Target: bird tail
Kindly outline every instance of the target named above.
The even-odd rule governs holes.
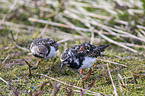
[[[108,45],[104,44],[106,45],[102,45],[98,47],[98,51],[99,49],[100,51],[101,52],[105,51],[106,48],[110,46],[111,45]]]

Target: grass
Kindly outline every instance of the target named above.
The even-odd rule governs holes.
[[[70,0],[66,1],[61,0],[47,1],[35,1],[29,0],[25,2],[25,4],[23,0],[13,0],[10,2],[9,0],[0,1],[0,10],[2,10],[0,14],[1,21],[0,26],[0,91],[1,89],[0,95],[13,95],[17,96],[18,93],[21,96],[29,95],[31,96],[35,95],[36,96],[41,94],[42,96],[49,95],[54,96],[56,95],[61,96],[65,95],[72,96],[72,94],[75,96],[81,95],[87,96],[99,94],[104,95],[117,95],[121,96],[132,95],[132,96],[139,95],[145,95],[145,85],[144,81],[145,77],[144,69],[145,71],[144,48],[145,41],[144,12],[144,5],[145,5],[143,0],[128,0],[108,1],[110,0],[84,1]],[[111,46],[104,52],[104,56],[100,56],[97,61],[93,66],[93,71],[89,78],[85,82],[83,89],[82,79],[87,75],[88,69],[86,69],[82,76],[77,73],[73,70],[67,67],[64,68],[60,74],[59,70],[61,62],[59,58],[62,53],[65,49],[77,44],[83,43],[84,42],[91,42],[95,45],[110,44]],[[59,51],[57,55],[57,59],[51,71],[45,68],[50,66],[52,62],[51,60],[47,61],[43,60],[37,69],[31,70],[31,77],[30,74],[29,67],[24,60],[24,59],[29,63],[34,66],[39,59],[33,57],[30,53],[29,48],[32,41],[37,38],[48,38],[48,37],[60,42],[60,46]]]

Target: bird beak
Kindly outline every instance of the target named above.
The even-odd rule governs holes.
[[[64,65],[62,62],[60,69],[60,73]]]

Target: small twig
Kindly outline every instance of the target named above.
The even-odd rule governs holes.
[[[7,81],[0,77],[0,79],[8,85],[10,84],[7,82]]]
[[[7,13],[6,16],[5,14],[0,22],[0,27],[2,25],[7,17]]]
[[[108,63],[107,62],[108,72],[113,86],[114,90],[114,92],[115,96],[118,96],[117,90],[112,78],[111,74]]]
[[[20,45],[15,45],[16,47],[28,52],[29,52],[29,49],[19,46]]]
[[[6,21],[5,20],[10,12],[13,11],[14,8],[19,0],[15,0],[8,12],[8,14],[4,15],[0,23],[0,27],[1,25],[2,24]]]
[[[140,25],[136,25],[137,27],[145,30],[145,27]]]
[[[3,59],[5,58],[0,58],[0,60]]]
[[[63,84],[69,86],[73,86],[71,85],[69,84],[56,79],[46,75],[42,74],[34,73],[37,75],[45,76],[46,77],[53,80]],[[101,93],[93,92],[89,90],[87,90],[85,91],[92,93],[94,95],[99,95],[103,93]],[[82,90],[86,90],[84,89],[80,87],[74,86],[72,87]],[[105,95],[104,94],[104,96],[105,96]]]
[[[121,43],[128,46],[141,48],[145,48],[145,46],[141,45],[134,44],[128,43]]]
[[[10,88],[14,91],[14,95],[17,96],[18,96],[18,92],[17,89],[15,89],[12,85],[2,78],[0,76],[0,80],[1,80],[6,83],[6,84],[10,86]]]
[[[118,77],[118,81],[121,93],[123,94],[122,89],[121,83],[119,78]]]
[[[59,43],[65,42],[70,40],[70,38],[66,38],[68,39],[64,39],[62,40],[56,42]]]
[[[33,67],[29,62],[28,64],[28,60],[27,62],[23,57],[23,59],[29,67]]]
[[[9,58],[9,53],[2,63],[3,65],[8,58]]]
[[[67,92],[67,96],[73,96],[74,95],[73,92],[73,87],[75,83],[70,84],[73,86],[69,87],[66,88]]]
[[[80,30],[86,32],[90,31],[90,29],[78,27],[73,26],[69,26],[64,24],[53,22],[49,22],[45,20],[42,20],[33,18],[29,18],[28,20],[33,22],[37,22],[51,25],[56,26],[67,28],[75,29],[76,30]]]
[[[48,28],[48,24],[46,24],[42,31],[39,35],[38,38],[40,38],[43,34],[44,36],[44,33],[47,29]]]
[[[64,39],[68,38],[68,39],[73,40],[76,39],[74,40],[79,39],[86,39],[79,35],[74,35],[69,33],[63,32],[59,30],[54,32],[55,31],[47,29],[45,33],[45,36],[42,37],[46,37],[46,35],[48,35],[52,37],[54,36],[59,39]],[[17,33],[21,33],[19,32],[24,33],[28,33],[28,30],[32,30],[34,29],[39,31],[42,32],[43,28],[36,28],[35,26],[35,28],[31,26],[22,25],[21,23],[21,25],[10,22],[5,22],[5,25],[9,26],[11,30],[13,30],[17,32]],[[95,41],[98,41],[97,37],[96,39],[95,37]],[[26,28],[27,30],[25,30]]]
[[[56,96],[57,95],[60,88],[60,83],[56,84],[55,83],[54,88],[52,94],[49,96]]]
[[[94,28],[92,27],[90,28],[91,32],[91,42],[89,43],[93,44],[94,40]]]
[[[32,75],[31,71],[32,65],[29,63],[24,59],[24,60],[28,66],[28,75],[31,76]]]
[[[10,31],[13,41],[15,41],[14,35],[12,31]]]
[[[28,76],[31,76],[32,75],[31,70],[31,68],[29,66],[28,72],[29,72]]]
[[[98,95],[92,94],[85,92],[85,94],[88,94],[90,96],[94,95],[97,96],[101,96],[99,92]],[[81,93],[81,91],[79,90],[72,90],[75,92]],[[104,96],[106,96],[105,94]]]
[[[109,38],[101,33],[102,32],[98,32],[99,35],[103,38],[112,43],[116,45],[118,45],[133,52],[137,53],[137,51],[133,49],[122,44]]]
[[[132,38],[145,42],[145,40],[134,35],[124,31],[120,30],[110,27],[105,26],[107,27],[105,28],[108,28],[114,31],[127,35],[131,37]]]
[[[114,62],[108,60],[98,59],[96,60],[102,60],[100,61],[111,63],[116,65],[120,65],[126,67],[127,67],[127,65],[121,64]]]
[[[122,77],[119,73],[118,76],[120,78],[123,85],[124,86],[125,85]]]
[[[34,96],[39,96],[41,94],[42,96],[43,92],[43,88],[47,85],[45,84],[49,83],[49,81],[44,82],[40,87],[40,90],[34,94],[36,95]]]
[[[15,0],[13,4],[11,6],[10,10],[7,12],[9,13],[14,10],[14,9],[16,5],[19,0]]]
[[[85,90],[81,90],[80,96],[84,96],[85,92],[86,91],[90,89],[90,87],[91,89],[94,84],[96,80],[96,79],[88,85],[86,89],[84,86],[84,81],[82,82],[83,84],[83,88],[85,88]]]

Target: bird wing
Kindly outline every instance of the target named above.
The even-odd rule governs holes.
[[[55,41],[52,39],[46,38],[48,39],[44,39],[43,42],[43,44],[47,47],[53,46],[53,48],[54,46],[56,50],[58,50],[59,44]]]
[[[102,45],[97,47],[92,50],[94,51],[92,51],[87,55],[90,57],[95,57],[100,56],[103,51],[105,51],[106,48],[110,46],[108,45],[104,44],[106,45]]]

